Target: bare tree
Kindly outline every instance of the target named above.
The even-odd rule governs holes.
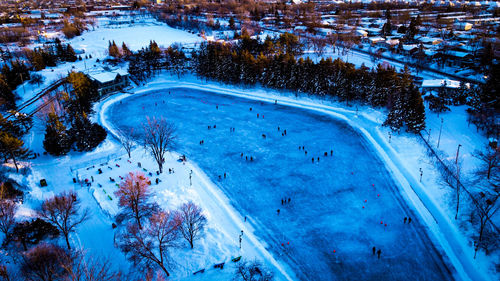
[[[493,175],[494,179],[498,174],[497,173],[500,166],[500,147],[495,143],[487,146],[485,151],[476,151],[474,156],[481,161],[481,166],[477,172],[478,175],[482,176],[486,175],[488,181]]]
[[[44,201],[41,208],[38,212],[39,216],[44,219],[55,225],[61,232],[64,235],[68,249],[71,249],[69,238],[70,233],[74,232],[77,226],[90,217],[87,209],[81,210],[80,203],[74,190],[69,192],[65,192]]]
[[[17,205],[12,200],[6,199],[0,199],[0,231],[4,233],[6,237],[9,234],[15,223],[16,222],[14,216],[17,209]]]
[[[3,280],[9,281],[11,280],[10,276],[9,271],[8,271],[6,266],[2,264],[1,266],[0,264],[0,277],[4,279]]]
[[[108,259],[91,257],[86,256],[83,252],[77,252],[74,256],[72,263],[66,264],[64,266],[67,273],[67,277],[63,281],[99,281],[103,280],[110,281],[118,281],[123,280],[123,275],[121,271],[116,271],[112,269],[112,264]]]
[[[202,209],[191,201],[183,204],[179,209],[179,214],[181,219],[180,230],[183,237],[187,240],[190,245],[192,250],[194,247],[194,241],[197,240],[203,231],[206,225],[207,221],[206,217],[202,213]]]
[[[122,208],[121,216],[133,218],[141,230],[142,228],[142,219],[151,215],[158,207],[156,204],[148,201],[150,197],[150,189],[149,191],[150,180],[141,172],[136,172],[134,173],[130,172],[124,180],[119,185],[119,189],[114,193],[119,199],[119,204]]]
[[[149,224],[144,229],[140,229],[137,224],[129,224],[124,232],[118,238],[118,243],[120,248],[135,265],[143,265],[150,269],[153,266],[158,266],[168,278],[170,274],[167,268],[169,259],[169,249],[175,245],[179,237],[179,228],[181,221],[177,212],[165,211],[160,211],[152,216],[149,220]]]
[[[133,139],[133,128],[127,131],[121,131],[120,134],[120,141],[127,153],[129,158],[131,158],[131,152],[134,147],[135,147],[135,143]]]
[[[23,257],[20,268],[23,276],[27,281],[48,281],[59,280],[67,276],[67,272],[64,268],[71,263],[71,256],[62,248],[52,244],[43,243],[29,250]]]
[[[233,280],[238,281],[236,280],[251,281],[270,281],[274,279],[274,274],[266,268],[259,262],[255,260],[255,261],[248,262],[244,261],[240,262],[235,272],[235,276],[234,276]]]
[[[485,233],[486,227],[493,217],[500,208],[500,204],[497,204],[500,194],[496,194],[492,195],[487,193],[479,192],[474,197],[478,203],[473,210],[472,216],[477,220],[478,224],[478,237],[475,243],[475,249],[474,258],[476,258],[477,252],[480,247],[487,248],[488,240],[483,239]],[[498,240],[498,233],[495,233]]]
[[[149,150],[152,155],[157,163],[159,168],[159,172],[162,173],[163,164],[165,160],[164,157],[165,153],[169,150],[172,145],[175,138],[175,128],[173,124],[168,122],[164,118],[157,119],[153,117],[153,119],[147,118],[147,123],[143,124],[145,132],[144,137],[144,144],[145,148]]]

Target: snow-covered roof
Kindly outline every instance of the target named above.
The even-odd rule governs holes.
[[[423,80],[422,84],[422,88],[432,88],[441,87],[446,84],[445,88],[452,88],[456,89],[460,87],[460,81],[445,79],[432,79],[430,80]]]
[[[408,51],[410,51],[416,48],[418,48],[418,45],[416,44],[405,44],[402,46],[403,50]]]
[[[100,72],[102,73],[90,74],[89,75],[92,79],[101,83],[105,83],[110,82],[116,79],[117,73],[107,72]]]
[[[101,83],[105,83],[113,81],[116,79],[117,75],[124,76],[128,75],[127,71],[123,69],[115,69],[117,70],[109,71],[104,71],[96,73],[90,73],[88,74],[91,78],[92,79]]]

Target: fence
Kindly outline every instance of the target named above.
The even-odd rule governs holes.
[[[108,162],[114,159],[117,159],[121,156],[115,153],[114,154],[110,154],[105,157],[96,158],[85,162],[80,163],[76,165],[70,166],[70,169],[72,173],[77,170],[84,168],[90,168],[97,165],[104,166],[102,165],[107,165]]]
[[[485,212],[476,199],[468,189],[461,183],[459,179],[442,160],[436,152],[420,133],[419,134],[419,135],[421,139],[424,143],[431,154],[436,158],[437,162],[445,172],[452,176],[457,182],[461,189],[462,188],[470,198],[476,207],[486,218],[497,232],[500,233],[500,229],[496,226],[490,218]]]

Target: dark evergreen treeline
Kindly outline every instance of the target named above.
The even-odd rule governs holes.
[[[17,87],[25,81],[30,79],[29,67],[19,60],[12,60],[2,65],[0,73],[0,110],[6,110],[15,109],[16,107],[15,100],[16,102],[17,96],[13,92]]]
[[[185,53],[177,46],[173,45],[162,52],[155,41],[151,41],[148,47],[143,48],[137,52],[126,57],[125,57],[129,62],[129,68],[128,70],[133,79],[139,82],[143,81],[151,77],[159,71],[164,69],[169,71],[174,74],[179,75],[184,73],[188,67],[188,60]]]
[[[425,112],[422,98],[420,93],[414,84],[408,70],[398,74],[393,68],[380,66],[372,70],[365,67],[357,68],[352,64],[346,63],[339,59],[323,59],[316,63],[308,58],[304,59],[295,57],[300,51],[300,45],[293,35],[286,34],[274,39],[268,38],[262,42],[245,36],[237,45],[212,43],[202,44],[199,51],[193,54],[193,67],[198,75],[229,83],[258,84],[271,88],[292,90],[320,96],[330,96],[347,103],[354,101],[377,107],[385,107],[389,109],[389,114],[385,123],[394,130],[399,130],[405,126],[408,131],[416,133],[425,128]]]
[[[74,50],[70,44],[62,44],[58,37],[53,44],[44,45],[43,47],[39,47],[32,50],[26,50],[26,56],[30,62],[36,72],[47,67],[51,67],[56,66],[57,62],[73,62],[77,60],[76,54]]]
[[[58,112],[54,110],[47,114],[45,136],[43,143],[44,149],[52,155],[64,155],[73,148],[79,151],[90,151],[99,145],[107,136],[106,130],[96,123],[92,123],[87,115],[92,112],[92,104],[99,99],[97,88],[87,76],[80,72],[71,72],[66,79],[73,89],[63,93],[62,102],[63,108]]]
[[[379,65],[375,70],[364,67],[357,68],[352,64],[339,60],[323,59],[317,63],[308,58],[295,58],[302,53],[302,45],[295,35],[286,33],[274,38],[268,37],[264,40],[252,39],[246,34],[242,34],[237,44],[219,43],[204,43],[191,54],[191,59],[187,59],[181,49],[171,47],[163,52],[153,40],[147,47],[130,56],[129,72],[137,82],[145,81],[163,68],[179,74],[190,68],[199,76],[227,83],[252,85],[258,83],[266,87],[291,90],[325,97],[329,96],[348,103],[355,101],[375,107],[386,107],[390,111],[384,124],[397,131],[404,127],[410,132],[417,133],[425,128],[425,111],[421,94],[415,85],[408,70],[399,73],[393,68]]]

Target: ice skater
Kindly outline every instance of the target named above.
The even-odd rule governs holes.
[[[374,246],[372,249],[372,255],[375,255],[376,251],[376,247]]]
[[[277,214],[279,217],[280,211],[280,209],[277,209]]]
[[[380,259],[381,253],[381,249],[378,249],[377,253],[378,259]]]
[[[283,197],[281,200],[281,205],[285,204],[284,203]]]
[[[333,156],[333,150],[330,151],[330,156]]]
[[[404,223],[405,225],[407,221],[407,217],[404,217]]]
[[[288,203],[290,203],[291,199],[292,198],[288,198]]]
[[[412,220],[410,216],[408,219],[408,224],[410,224]]]

